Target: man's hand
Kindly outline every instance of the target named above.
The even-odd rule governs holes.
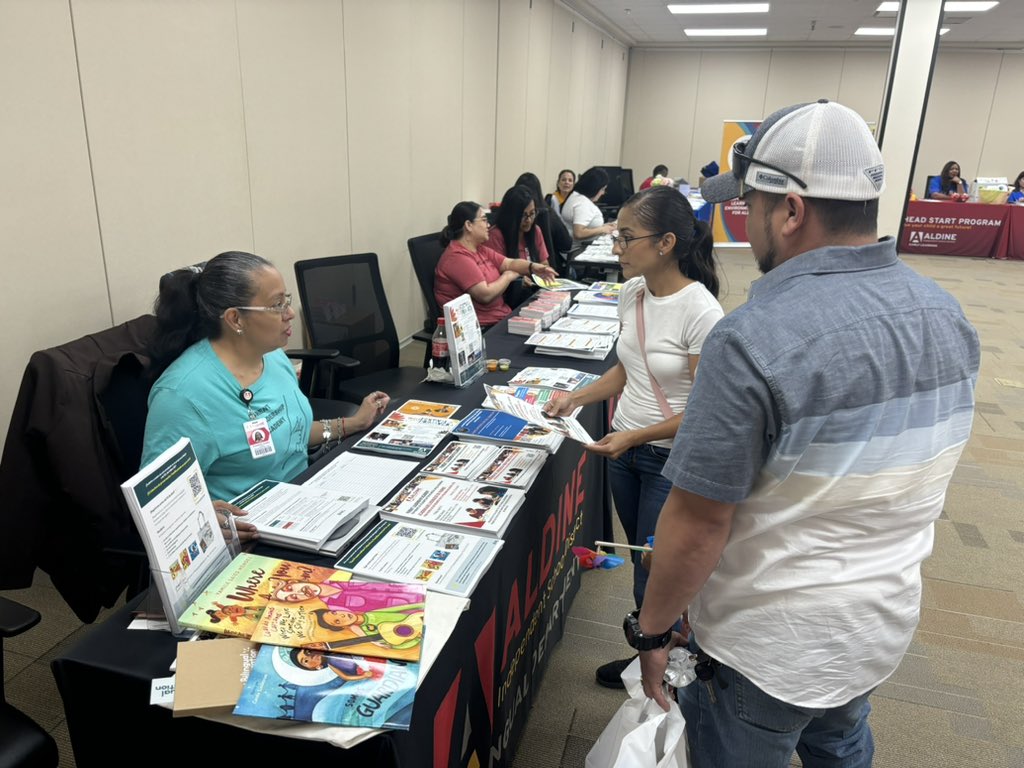
[[[641,665],[643,688],[645,695],[654,700],[665,712],[669,711],[670,703],[663,684],[665,672],[668,662],[669,651],[674,644],[670,644],[664,648],[639,653]]]
[[[228,520],[229,515],[235,517],[235,525],[238,535],[239,541],[244,544],[259,539],[259,534],[255,525],[236,519],[246,515],[246,511],[225,501],[217,500],[213,502],[224,540],[230,542],[232,537],[231,530]]]

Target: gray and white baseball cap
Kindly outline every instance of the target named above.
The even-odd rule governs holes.
[[[885,189],[884,166],[880,150],[866,123],[856,112],[838,103],[820,100],[813,103],[795,105],[778,110],[764,120],[748,142],[733,146],[732,169],[703,182],[701,193],[707,202],[718,203],[737,198],[747,189],[784,194],[790,192],[807,197],[839,200],[864,201],[878,198]]]

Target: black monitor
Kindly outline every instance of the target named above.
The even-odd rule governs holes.
[[[635,193],[632,169],[615,166],[597,166],[605,171],[608,175],[609,181],[605,194],[598,202],[601,207],[619,207]]]

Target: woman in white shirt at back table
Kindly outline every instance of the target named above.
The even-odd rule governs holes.
[[[600,168],[592,167],[582,174],[577,181],[573,190],[561,207],[561,214],[573,238],[571,253],[575,254],[596,237],[613,232],[616,227],[614,222],[605,223],[603,215],[596,204],[605,192],[609,181],[606,171]]]
[[[688,202],[676,189],[658,186],[641,192],[629,199],[619,212],[619,233],[613,242],[626,282],[620,294],[619,315],[621,330],[616,349],[619,362],[597,381],[570,396],[549,402],[544,409],[551,415],[569,414],[573,409],[621,394],[612,423],[612,432],[586,448],[607,457],[613,499],[629,543],[642,546],[654,534],[658,516],[672,485],[661,473],[683,415],[705,338],[724,313],[717,299],[719,284],[712,253],[712,237],[707,224],[697,221]],[[603,664],[597,671],[597,682],[608,687],[623,687],[619,675],[630,659]],[[634,553],[634,597],[638,609],[641,605],[648,573],[640,564],[638,553]]]

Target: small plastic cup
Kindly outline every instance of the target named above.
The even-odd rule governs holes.
[[[486,367],[488,372],[495,372],[498,368],[498,359],[486,359]]]
[[[503,372],[506,372],[510,370],[511,361],[507,358],[502,358],[497,361],[498,369]]]

